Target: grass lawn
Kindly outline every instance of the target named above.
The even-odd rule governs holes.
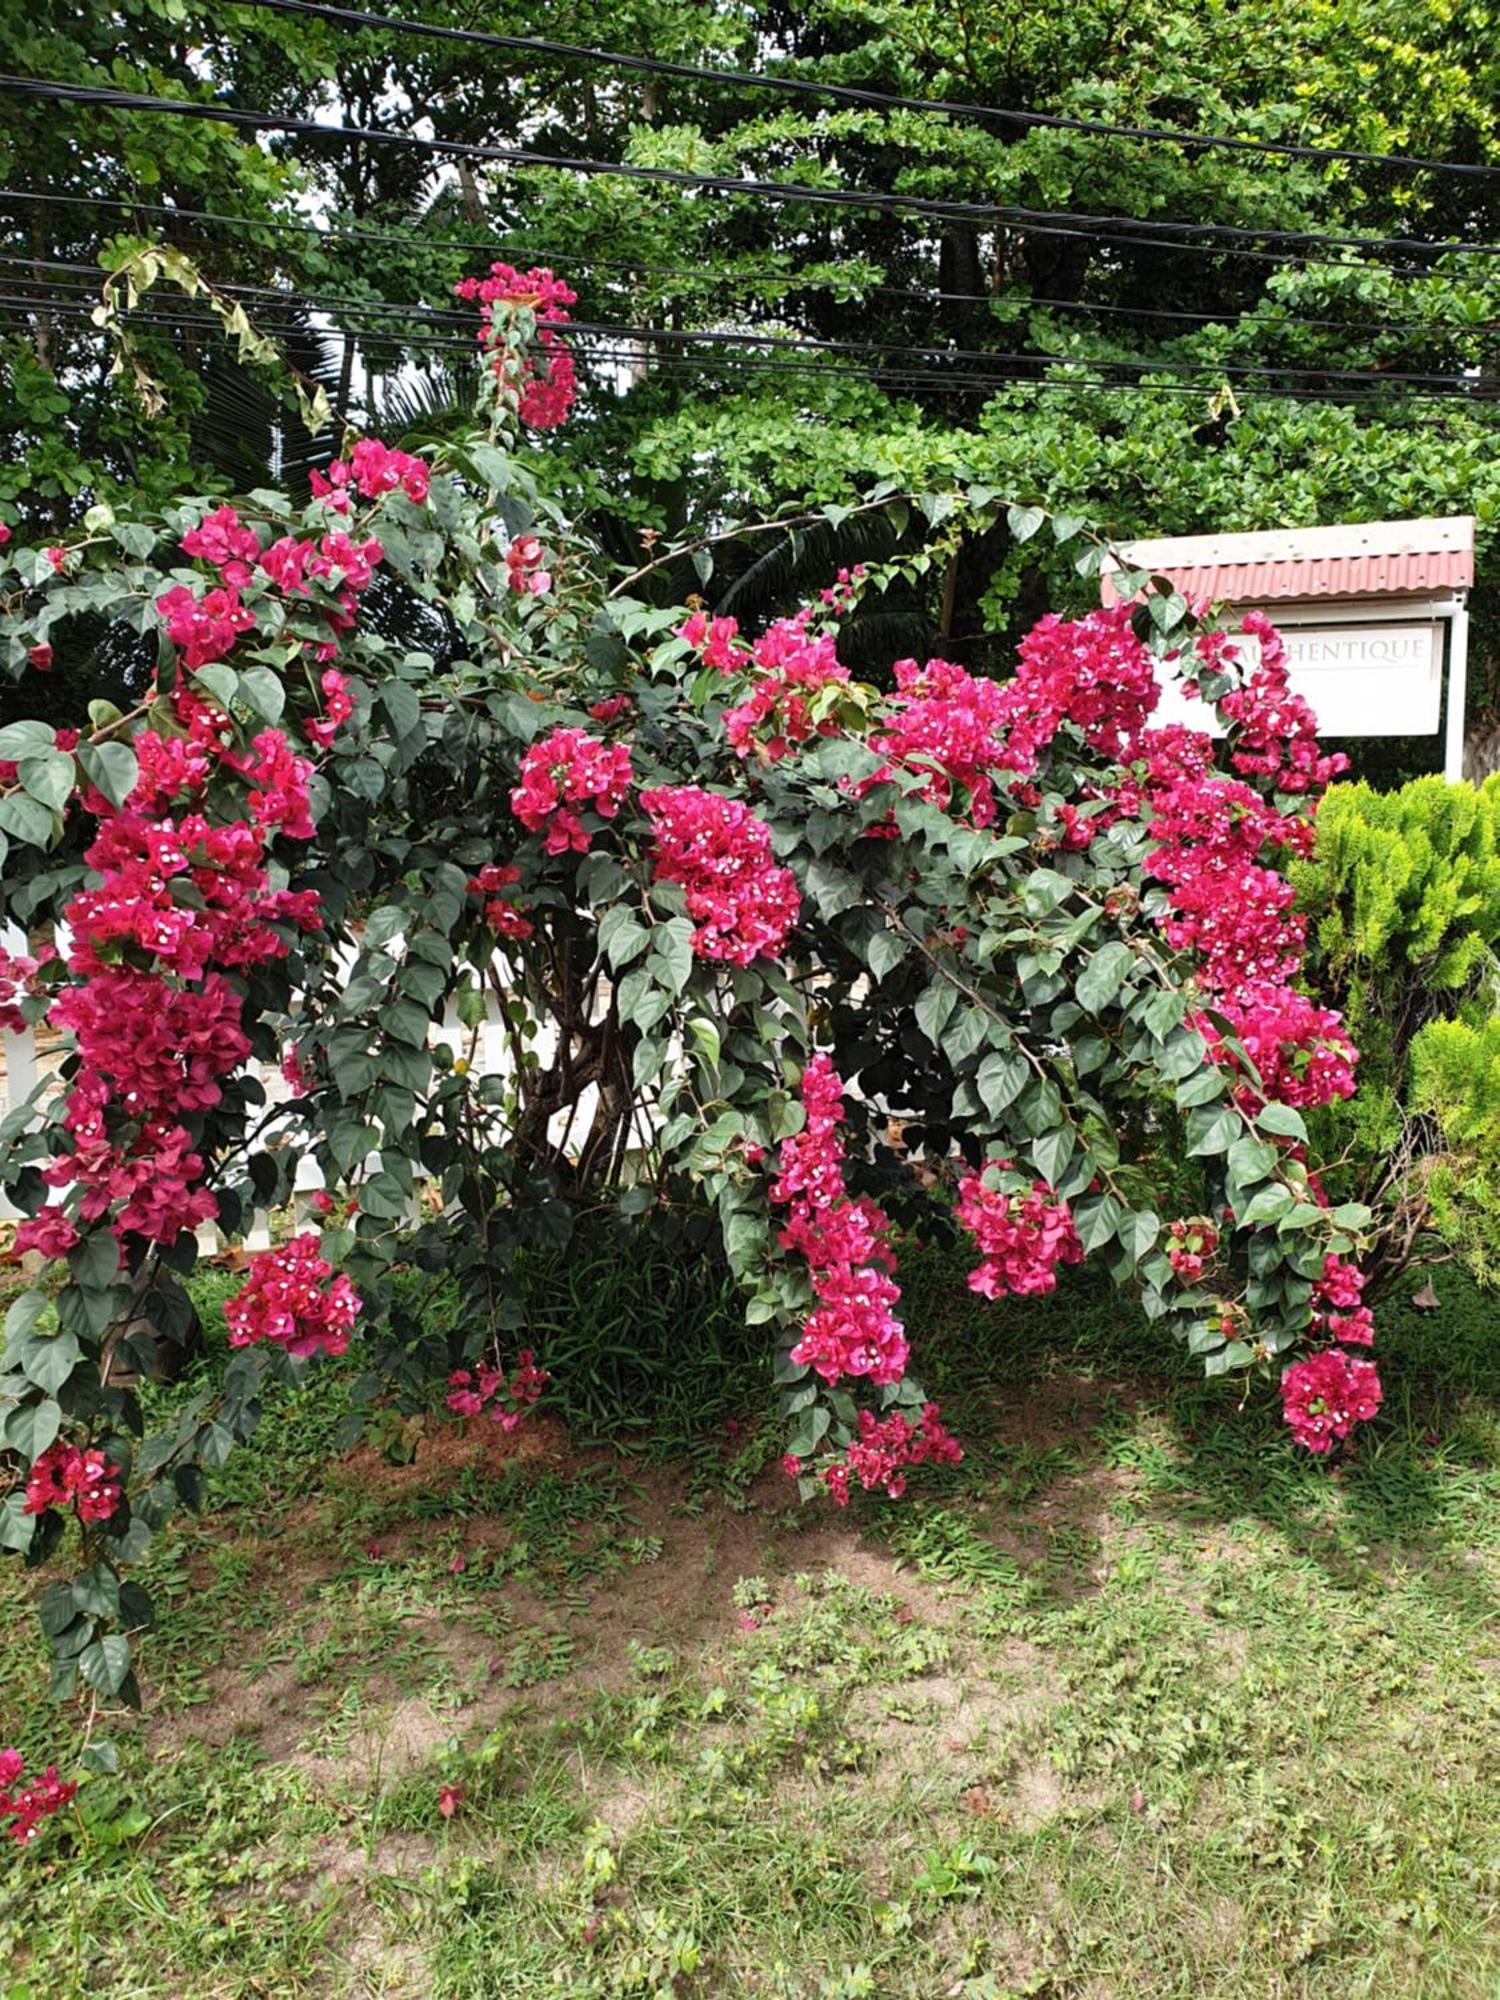
[[[440,1414],[338,1456],[331,1444],[357,1365],[321,1365],[269,1407],[255,1444],[214,1477],[209,1510],[163,1537],[149,1567],[163,1622],[140,1650],[146,1712],[102,1724],[119,1748],[119,1777],[85,1779],[77,1809],[0,1867],[0,1994],[41,1996],[401,1996],[496,2000],[696,1994],[839,2000],[861,1995],[1209,2000],[1209,1996],[1475,1996],[1500,1994],[1496,1917],[1500,1348],[1491,1307],[1450,1274],[1436,1314],[1392,1306],[1381,1317],[1388,1406],[1354,1461],[1331,1471],[1295,1454],[1269,1410],[1194,1379],[1124,1304],[1081,1284],[1044,1303],[984,1305],[929,1251],[902,1271],[925,1377],[969,1449],[966,1465],[845,1513],[790,1505],[752,1354],[697,1276],[613,1270],[615,1333],[589,1347],[587,1270],[560,1271],[536,1345],[560,1379],[558,1403],[514,1438]],[[32,1575],[0,1568],[0,1740],[71,1767],[78,1717],[48,1707]]]

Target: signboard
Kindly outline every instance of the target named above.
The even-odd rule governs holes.
[[[1277,624],[1286,647],[1290,687],[1308,701],[1316,715],[1319,734],[1329,738],[1436,734],[1440,724],[1443,655],[1442,622],[1436,619],[1363,623]],[[1158,726],[1175,722],[1216,735],[1224,733],[1202,702],[1188,699],[1159,665],[1164,695],[1151,721]],[[1258,663],[1259,641],[1246,636],[1238,645],[1247,670]]]

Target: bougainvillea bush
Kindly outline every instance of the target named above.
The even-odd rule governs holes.
[[[61,546],[3,550],[3,631],[21,690],[103,643],[132,648],[134,707],[94,703],[66,730],[23,719],[0,732],[7,913],[32,942],[2,968],[8,1022],[61,1029],[69,1056],[0,1133],[3,1179],[43,1273],[10,1310],[1,1384],[0,1541],[31,1562],[69,1558],[40,1598],[59,1692],[134,1699],[130,1638],[151,1610],[129,1567],[257,1420],[262,1389],[364,1339],[359,1396],[445,1394],[455,1410],[513,1426],[545,1389],[547,1357],[527,1349],[511,1272],[530,1246],[563,1242],[582,1203],[642,1220],[708,1204],[786,1405],[786,1469],[805,1495],[900,1494],[911,1469],[962,1451],[919,1382],[921,1329],[901,1320],[901,1233],[914,1214],[971,1242],[974,1288],[989,1297],[1050,1291],[1062,1266],[1100,1258],[1210,1373],[1265,1382],[1300,1444],[1327,1453],[1380,1403],[1356,1254],[1364,1210],[1327,1204],[1307,1152],[1303,1111],[1353,1090],[1355,1056],[1338,1019],[1300,990],[1303,932],[1282,866],[1307,848],[1316,800],[1331,776],[1269,626],[1194,631],[1182,602],[1139,576],[1121,607],[1037,626],[1005,683],[940,660],[895,662],[881,686],[852,679],[839,640],[869,594],[927,573],[976,528],[1075,541],[1084,575],[1103,555],[1074,525],[974,488],[922,499],[927,541],[752,635],[704,605],[661,602],[664,555],[622,578],[567,527],[514,441],[564,420],[572,394],[565,286],[498,267],[475,297],[489,360],[487,428],[428,460],[358,438],[299,502],[273,491],[126,521],[97,508]],[[228,1313],[230,1361],[161,1431],[145,1430],[134,1384],[187,1325],[197,1229],[283,1206],[306,1159],[324,1178],[315,1224],[252,1256]],[[438,1339],[392,1300],[396,1265],[456,1276],[466,1302],[459,1333]],[[1159,661],[1219,709],[1225,739],[1151,724]]]

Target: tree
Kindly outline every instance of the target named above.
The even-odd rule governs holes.
[[[1292,869],[1300,900],[1311,921],[1311,967],[1318,989],[1335,1003],[1362,1050],[1358,1098],[1322,1108],[1314,1121],[1319,1150],[1331,1161],[1329,1188],[1370,1205],[1376,1218],[1366,1264],[1376,1298],[1415,1261],[1459,1254],[1482,1283],[1492,1281],[1497,1268],[1497,1219],[1500,1215],[1500,1121],[1494,1065],[1500,1034],[1495,1008],[1500,910],[1500,864],[1496,836],[1500,778],[1476,788],[1428,776],[1386,794],[1362,784],[1336,786],[1322,804],[1314,852]]]
[[[150,1610],[125,1568],[257,1420],[262,1383],[343,1351],[362,1316],[378,1380],[421,1398],[446,1374],[452,1408],[517,1422],[546,1382],[536,1356],[515,1354],[510,1274],[529,1244],[566,1241],[580,1201],[644,1220],[707,1202],[785,1394],[788,1469],[804,1492],[901,1491],[909,1468],[959,1451],[912,1370],[896,1272],[904,1217],[968,1233],[980,1293],[1049,1291],[1060,1267],[1094,1254],[1215,1374],[1277,1379],[1290,1428],[1312,1451],[1329,1452],[1380,1403],[1355,1253],[1368,1211],[1320,1197],[1302,1112],[1351,1091],[1353,1052],[1339,1020],[1297,990],[1304,935],[1281,860],[1307,847],[1313,805],[1338,763],[1320,753],[1269,626],[1190,635],[1182,600],[1133,577],[1140,603],[1035,627],[1004,684],[937,658],[859,681],[838,656],[857,601],[941,568],[964,534],[1046,537],[1096,575],[1105,551],[1071,523],[973,487],[875,502],[924,519],[928,546],[837,578],[817,601],[747,641],[733,619],[651,603],[642,586],[690,553],[711,582],[714,546],[663,551],[623,576],[565,517],[509,446],[518,423],[551,430],[571,399],[567,287],[540,270],[476,283],[487,329],[490,426],[427,460],[361,437],[298,504],[275,492],[94,521],[69,544],[5,548],[3,634],[23,693],[52,670],[79,619],[137,635],[150,665],[130,711],[97,702],[74,729],[27,717],[0,731],[8,911],[36,932],[65,917],[68,957],[7,962],[8,1005],[23,1022],[45,1014],[74,1044],[61,1075],[5,1125],[0,1175],[27,1217],[16,1240],[59,1266],[10,1310],[0,1384],[9,1487],[0,1540],[38,1562],[77,1524],[84,1568],[41,1594],[58,1690],[134,1696],[129,1638]],[[182,1319],[198,1224],[285,1202],[299,1158],[318,1161],[330,1220],[254,1257],[227,1314],[234,1358],[165,1433],[149,1433],[130,1377]],[[1151,728],[1156,650],[1190,675],[1229,729],[1224,771],[1206,734]],[[492,991],[514,1047],[508,1074],[482,1074],[430,1039],[436,1020],[479,1026]],[[391,1293],[397,1265],[453,1276],[467,1311],[441,1339]],[[244,1061],[281,1061],[294,1094],[272,1104]],[[412,1211],[419,1176],[437,1184],[439,1211]],[[936,1208],[909,1173],[915,1158],[945,1195]],[[1182,1215],[1158,1213],[1165,1187],[1189,1189]]]
[[[382,137],[352,143],[274,132],[263,150],[237,129],[143,112],[5,101],[8,183],[21,187],[8,249],[22,259],[118,257],[163,226],[159,214],[88,205],[96,196],[252,217],[252,226],[182,216],[170,234],[213,281],[278,287],[300,359],[346,415],[415,446],[462,433],[471,396],[450,286],[483,257],[568,269],[600,334],[577,343],[585,399],[578,423],[538,469],[617,556],[646,532],[689,539],[720,521],[863,500],[888,478],[920,491],[963,477],[1082,514],[1116,536],[1459,510],[1481,521],[1475,711],[1490,706],[1491,615],[1485,573],[1495,512],[1492,257],[1415,246],[1497,238],[1494,176],[1193,144],[1004,120],[1007,112],[1486,167],[1497,163],[1493,41],[1478,2],[1336,0],[1158,8],[1149,26],[1098,0],[1063,15],[980,4],[724,8],[697,0],[490,10],[485,25],[553,49],[449,40],[276,6],[202,7],[136,0],[62,24],[12,8],[17,69],[306,118],[328,107]],[[33,351],[15,375],[22,452],[0,484],[8,516],[61,532],[70,507],[147,485],[245,486],[245,439],[273,453],[277,412],[222,355],[213,326],[141,325],[173,393],[168,417],[148,427],[112,392],[77,300],[24,314]],[[1003,524],[956,552],[948,590],[894,601],[899,618],[971,665],[998,665],[1045,604],[1081,587],[1069,566],[1011,541]],[[716,607],[750,620],[792,606],[827,565],[827,536],[728,548],[715,578]],[[419,121],[440,140],[646,169],[947,205],[941,214],[442,156],[403,144]],[[974,115],[927,112],[630,69],[556,52],[557,41],[974,108]],[[426,27],[470,29],[470,10],[444,3],[419,10]],[[699,587],[687,564],[656,574],[664,599]],[[885,516],[869,556],[905,546]],[[1473,381],[1440,401],[1426,377]],[[745,335],[844,347],[747,346]],[[1318,238],[1395,239],[1386,249]]]

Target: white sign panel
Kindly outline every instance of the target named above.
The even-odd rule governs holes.
[[[1443,651],[1440,621],[1412,621],[1362,624],[1278,625],[1287,650],[1290,687],[1312,705],[1320,735],[1331,738],[1435,734],[1440,726]],[[1177,722],[1218,736],[1222,731],[1202,702],[1183,697],[1175,681],[1164,679],[1162,700],[1151,721],[1158,725]],[[1239,642],[1247,669],[1258,659],[1258,641],[1248,637]]]

